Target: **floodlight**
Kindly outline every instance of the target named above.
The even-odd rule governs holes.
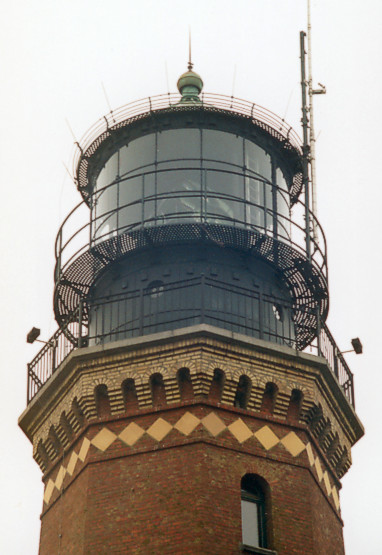
[[[356,354],[362,354],[363,350],[363,347],[361,342],[359,338],[355,338],[351,340],[351,342],[352,346]]]
[[[27,335],[27,339],[26,337],[27,342],[32,344],[39,336],[41,332],[41,331],[39,328],[33,327]]]

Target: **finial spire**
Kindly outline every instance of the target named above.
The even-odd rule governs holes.
[[[192,71],[193,67],[193,64],[191,60],[192,60],[191,55],[191,29],[189,25],[189,56],[188,67],[188,71]]]
[[[186,72],[179,77],[177,84],[178,89],[182,96],[180,103],[201,103],[199,96],[203,88],[203,82],[201,78],[198,74],[193,71],[193,67],[191,51],[191,30],[189,25],[189,56],[187,68],[187,72]]]

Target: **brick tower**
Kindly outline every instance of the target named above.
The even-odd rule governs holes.
[[[190,66],[178,81],[179,94],[165,95],[130,104],[100,120],[80,142],[75,160],[76,183],[84,201],[67,217],[57,236],[54,307],[58,330],[28,367],[28,404],[19,424],[33,444],[34,457],[42,470],[45,487],[40,544],[41,555],[134,553],[145,554],[344,554],[339,498],[340,480],[351,464],[350,449],[364,432],[354,411],[353,377],[325,324],[328,309],[327,264],[324,235],[317,221],[314,237],[310,230],[313,219],[304,190],[304,153],[296,133],[275,115],[252,103],[202,92],[203,82]]]

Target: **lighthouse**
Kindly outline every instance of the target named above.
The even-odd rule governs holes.
[[[34,458],[42,470],[45,487],[41,522],[41,555],[82,553],[203,554],[256,553],[266,555],[344,553],[339,495],[342,477],[351,466],[351,448],[364,432],[355,412],[353,377],[325,322],[329,308],[328,271],[325,235],[308,202],[306,175],[306,153],[296,132],[278,116],[252,102],[204,92],[202,79],[190,64],[177,83],[178,93],[152,97],[126,105],[100,119],[78,144],[74,163],[76,184],[81,200],[60,226],[56,240],[54,311],[58,330],[28,366],[28,404],[18,423],[33,444]]]

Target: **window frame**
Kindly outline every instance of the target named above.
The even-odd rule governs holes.
[[[254,473],[249,473],[242,475],[241,481],[241,529],[242,535],[241,552],[246,553],[253,553],[267,555],[277,555],[276,551],[269,549],[269,543],[272,542],[271,528],[270,501],[270,491],[267,482],[260,476]],[[256,517],[252,509],[249,512],[244,519],[245,513],[242,501],[256,505]],[[257,518],[257,540],[253,535],[253,524],[250,518]]]
[[[258,540],[258,545],[249,546],[251,544],[244,544],[250,547],[260,547],[265,548],[267,547],[266,528],[265,500],[265,496],[258,486],[257,487],[258,492],[254,493],[254,491],[250,492],[242,487],[241,490],[241,502],[245,501],[253,504],[257,506],[257,518]],[[242,530],[243,544],[244,542],[243,509],[243,505],[241,503],[242,513]],[[255,484],[254,487],[255,490]]]

